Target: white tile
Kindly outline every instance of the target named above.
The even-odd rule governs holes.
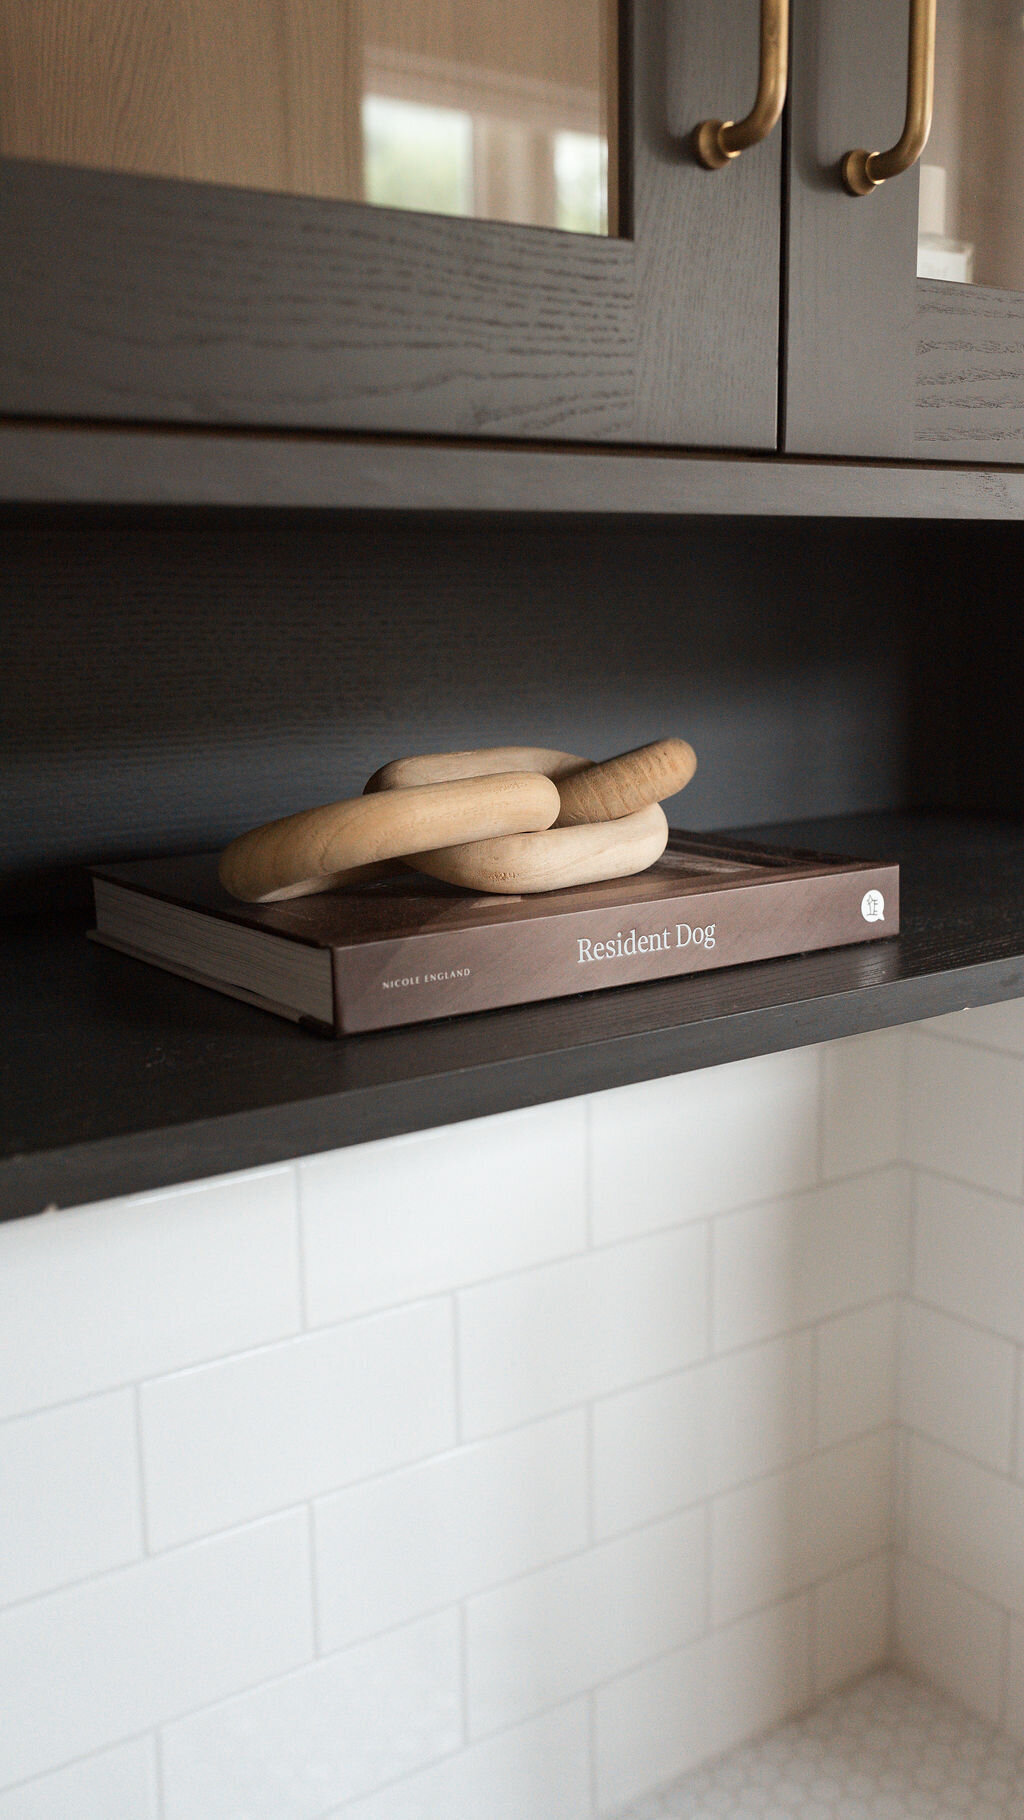
[[[1010,1623],[1010,1645],[1006,1693],[1005,1728],[1014,1739],[1024,1745],[1024,1624],[1014,1618]]]
[[[595,1529],[600,1539],[658,1519],[708,1496],[709,1419],[706,1399],[707,1367],[700,1366],[597,1401],[593,1409],[593,1456]]]
[[[430,1295],[579,1251],[586,1246],[586,1109],[584,1100],[574,1100],[482,1119],[413,1136],[360,1145],[308,1160],[300,1165],[300,1196],[304,1229],[309,1318],[315,1325]]]
[[[716,1219],[713,1226],[715,1347],[721,1351],[754,1342],[897,1293],[905,1277],[908,1227],[908,1179],[906,1170],[896,1167],[837,1183],[801,1196]]]
[[[1016,1349],[1010,1342],[984,1334],[954,1318],[908,1302],[903,1310],[903,1334],[900,1382],[900,1420],[912,1428],[1001,1472],[1009,1471],[1013,1429]]]
[[[955,1578],[1003,1608],[1024,1615],[1024,1489],[928,1441],[913,1437],[910,1444],[907,1502],[908,1551],[927,1564]]]
[[[348,1805],[336,1820],[591,1820],[589,1719],[584,1701],[564,1706],[460,1752],[457,1756],[390,1786],[382,1792]]]
[[[9,1223],[0,1229],[0,1416],[23,1413],[273,1339],[297,1329],[300,1320],[294,1171],[283,1166]]]
[[[19,1606],[0,1616],[0,1685],[4,1690],[3,1722],[0,1726],[0,1783],[28,1779],[176,1715],[290,1669],[308,1657],[312,1648],[308,1519],[302,1511],[158,1558]]]
[[[826,1178],[855,1174],[901,1160],[904,1153],[904,1122],[906,1071],[906,1032],[900,1029],[875,1032],[827,1044],[823,1049],[823,1165]]]
[[[613,1812],[733,1745],[770,1727],[801,1708],[808,1698],[808,1628],[806,1599],[802,1598],[778,1606],[649,1664],[598,1689],[594,1697],[598,1803],[601,1812]]]
[[[132,1561],[143,1551],[134,1392],[125,1390],[0,1425],[0,1604],[28,1597]]]
[[[892,1445],[888,1432],[866,1436],[824,1453],[789,1470],[716,1498],[712,1514],[712,1621],[717,1627],[770,1604],[887,1548],[890,1540],[892,1509]]]
[[[576,1411],[501,1437],[475,1444],[322,1500],[315,1507],[316,1563],[321,1615],[321,1645],[330,1651],[585,1548],[588,1540],[587,1442],[584,1411]]]
[[[467,1607],[467,1687],[471,1737],[497,1730],[553,1705],[695,1637],[703,1627],[705,1598],[704,1512],[700,1509],[594,1548],[587,1553],[470,1600]]]
[[[1024,999],[1014,999],[1005,1002],[951,1013],[924,1022],[921,1028],[962,1041],[979,1044],[1024,1057]]]
[[[707,1346],[707,1228],[701,1224],[537,1269],[459,1293],[461,1398],[466,1435],[477,1436],[535,1418],[624,1386],[670,1372],[704,1356]]]
[[[450,1447],[454,1440],[453,1342],[450,1304],[438,1300],[329,1329],[145,1385],[141,1393],[144,1472],[151,1543],[157,1549],[256,1517]]]
[[[162,1735],[165,1820],[321,1820],[334,1808],[455,1751],[461,1741],[458,1627],[456,1613],[443,1613],[353,1649],[320,1660],[301,1671],[169,1726]]]
[[[814,1695],[818,1699],[889,1660],[890,1556],[883,1553],[819,1584],[811,1594],[814,1649]]]
[[[907,1123],[908,1154],[910,1161],[1001,1194],[1020,1195],[1024,1186],[1024,1061],[913,1031],[909,1038]]]
[[[594,1407],[595,1524],[598,1536],[606,1536],[659,1518],[720,1490],[784,1466],[809,1450],[810,1426],[811,1338],[805,1334],[767,1343],[598,1401]]]
[[[158,1810],[153,1739],[149,1738],[125,1744],[0,1795],[0,1820],[157,1820]]]
[[[817,1179],[820,1082],[818,1050],[803,1048],[617,1089],[593,1097],[592,1105],[593,1213],[595,1242],[609,1242],[805,1188]]]
[[[914,1264],[912,1292],[917,1298],[1009,1338],[1024,1342],[1024,1216],[1019,1201],[1006,1200],[921,1172],[916,1183]]]
[[[818,1448],[830,1447],[895,1420],[897,1302],[890,1300],[825,1321],[816,1330],[817,1362],[817,1421],[816,1434]]]
[[[898,1563],[896,1618],[896,1655],[899,1663],[940,1687],[994,1724],[1000,1722],[1005,1617],[996,1607],[919,1561],[903,1556]]]

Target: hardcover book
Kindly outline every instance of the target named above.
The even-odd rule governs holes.
[[[893,936],[899,929],[899,867],[736,842],[726,837],[672,832],[663,858],[636,877],[521,897],[475,895],[409,871],[364,887],[259,906],[234,901],[218,884],[216,854],[100,866],[92,869],[97,919],[94,940],[268,1010],[339,1035],[411,1023]]]

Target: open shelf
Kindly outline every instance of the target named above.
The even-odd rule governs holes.
[[[160,1186],[812,1043],[1024,994],[1024,823],[896,814],[836,818],[756,830],[768,839],[902,864],[903,935],[891,940],[334,1041],[87,943],[82,920],[11,922],[3,946],[2,1125],[0,1129],[0,1217],[8,1218]]]

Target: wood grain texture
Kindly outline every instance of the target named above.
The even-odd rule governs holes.
[[[918,190],[917,167],[864,199],[844,194],[837,169],[849,149],[889,146],[898,138],[904,120],[908,21],[906,0],[805,0],[794,8],[786,281],[786,342],[784,447],[789,453],[904,458],[913,452],[913,348]]]
[[[962,693],[961,627],[968,604],[986,598],[993,654],[1002,649],[1001,616],[1012,612],[1020,527],[798,519],[445,515],[22,507],[0,513],[0,762],[6,782],[0,828],[0,897],[9,909],[82,900],[89,862],[222,847],[239,832],[309,805],[357,795],[381,756],[527,741],[592,756],[642,743],[658,727],[684,727],[702,762],[668,819],[695,829],[841,809],[948,800],[952,760],[972,746],[973,693]],[[956,705],[957,738],[936,721],[935,701]]]
[[[639,518],[793,518],[1017,521],[1024,515],[1024,470],[763,457],[724,457],[545,447],[515,448],[475,444],[425,443],[266,434],[46,426],[0,422],[0,503],[43,504],[330,508],[347,511],[436,512],[567,515],[587,513]]]
[[[903,873],[903,933],[897,941],[837,950],[329,1043],[220,995],[97,948],[83,938],[84,921],[17,923],[0,951],[0,996],[6,1010],[0,1040],[0,1219],[35,1214],[48,1205],[70,1206],[690,1070],[876,1029],[1024,993],[1024,855],[1019,824],[926,817],[852,817],[757,830],[787,843],[900,860]]]
[[[696,756],[688,743],[678,739],[662,739],[564,776],[559,781],[560,810],[556,827],[613,820],[630,815],[646,806],[676,795],[690,783],[696,769]]]
[[[515,772],[397,788],[299,812],[239,835],[221,855],[219,880],[231,895],[246,902],[268,903],[334,889],[366,878],[366,867],[466,841],[489,844],[493,837],[526,835],[550,827],[560,810],[557,787],[537,773]]]
[[[1024,293],[918,280],[914,373],[913,444],[916,456],[955,462],[971,461],[1020,462],[1024,457]]]
[[[779,136],[715,178],[698,168],[683,143],[694,121],[756,69],[757,0],[739,0],[724,29],[710,22],[706,0],[654,0],[636,7],[625,178],[632,239],[604,239],[159,179],[8,160],[0,196],[0,409],[10,414],[216,425],[250,425],[771,448],[775,445],[779,214]]]
[[[519,746],[504,746],[453,752],[415,755],[391,761],[381,767],[368,779],[363,791],[369,793],[401,787],[513,771],[536,772],[555,780],[588,765],[590,761],[552,748]]]
[[[668,822],[657,803],[618,819],[565,827],[552,827],[543,832],[452,845],[418,853],[410,863],[429,876],[476,891],[516,895],[538,893],[638,874],[654,863],[664,851],[668,838]]]

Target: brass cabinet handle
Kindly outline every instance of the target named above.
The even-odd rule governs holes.
[[[856,196],[870,195],[883,181],[907,171],[917,160],[926,146],[931,127],[934,95],[936,14],[937,0],[910,0],[910,14],[906,117],[901,137],[890,150],[883,152],[851,151],[843,158],[841,169],[843,183],[849,193]]]
[[[760,70],[758,92],[751,112],[742,121],[705,120],[695,128],[692,147],[698,160],[708,170],[720,169],[769,135],[781,115],[786,96],[788,68],[788,24],[789,0],[761,0]]]

